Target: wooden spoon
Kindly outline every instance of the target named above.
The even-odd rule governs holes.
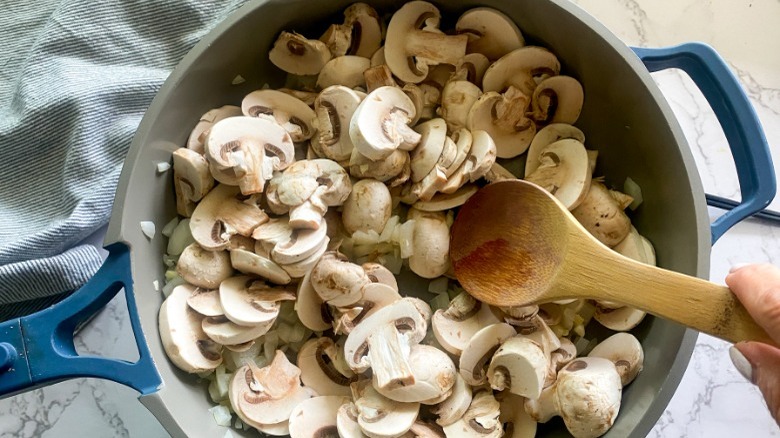
[[[453,225],[450,253],[456,277],[464,288],[477,299],[496,306],[518,306],[573,298],[614,301],[687,326],[702,332],[733,342],[751,340],[777,345],[756,323],[728,288],[704,280],[640,263],[618,254],[591,236],[556,198],[535,184],[520,180],[507,180],[488,185],[472,196],[460,210]]]

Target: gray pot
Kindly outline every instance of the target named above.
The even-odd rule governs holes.
[[[282,84],[283,75],[268,61],[267,52],[281,29],[295,29],[312,36],[321,34],[325,23],[336,22],[348,1],[275,0],[249,2],[209,34],[182,60],[151,105],[138,130],[124,166],[106,241],[111,254],[92,282],[54,308],[0,325],[0,393],[11,394],[68,378],[86,376],[109,378],[137,389],[142,400],[173,436],[222,437],[225,433],[206,410],[212,406],[203,383],[197,377],[181,372],[167,360],[158,335],[157,315],[163,296],[153,288],[153,281],[163,279],[162,257],[166,244],[164,238],[147,239],[140,231],[139,222],[151,220],[161,227],[176,215],[171,176],[156,173],[156,163],[170,161],[172,151],[184,144],[198,117],[211,108],[240,102],[244,95],[268,82],[273,86]],[[607,175],[609,183],[620,186],[628,175],[640,184],[645,202],[633,215],[634,225],[655,244],[659,266],[703,278],[708,277],[711,241],[741,219],[767,205],[774,196],[774,177],[767,147],[752,109],[723,62],[704,46],[696,45],[666,51],[641,53],[651,69],[679,66],[689,71],[716,108],[734,152],[745,202],[710,228],[703,189],[689,148],[670,108],[639,58],[596,20],[565,0],[531,0],[508,2],[486,0],[478,3],[467,1],[438,5],[450,20],[471,6],[489,6],[503,11],[517,22],[529,42],[549,47],[562,60],[563,71],[584,83],[586,102],[577,125],[586,133],[588,145],[600,151],[598,175]],[[644,437],[651,430],[672,396],[687,366],[697,334],[671,322],[649,317],[634,332],[645,347],[645,370],[625,389],[619,417],[607,437]],[[137,363],[77,356],[72,341],[73,328],[110,300],[124,286],[140,356]],[[545,436],[567,435],[561,422],[540,427]],[[381,0],[371,2],[378,10],[396,10],[398,3]],[[241,85],[230,84],[238,73],[247,80]],[[255,432],[233,433],[242,436],[254,436]]]

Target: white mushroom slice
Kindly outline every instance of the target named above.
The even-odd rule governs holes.
[[[347,375],[342,374],[333,364],[338,361],[338,348],[331,338],[325,336],[318,338],[311,339],[305,343],[298,352],[297,363],[301,370],[301,379],[304,385],[311,388],[320,395],[345,396],[351,396],[350,384],[354,379],[354,372]]]
[[[503,56],[488,67],[483,78],[482,86],[485,92],[492,91],[502,92],[510,86],[516,87],[524,94],[530,98],[536,86],[535,78],[554,76],[560,74],[560,63],[553,53],[544,48],[535,46],[526,46],[514,50]]]
[[[242,116],[241,108],[233,105],[226,105],[221,107],[212,109],[207,112],[200,117],[199,121],[191,132],[187,142],[187,148],[201,154],[205,154],[205,142],[212,125],[221,120],[229,117]]]
[[[280,292],[291,294],[291,292],[278,288],[272,288],[257,280],[247,276],[236,276],[223,281],[219,287],[220,302],[226,316],[230,321],[243,326],[252,326],[275,321],[280,309],[280,303],[276,300]],[[296,298],[293,293],[292,299]]]
[[[299,90],[288,88],[278,88],[278,91],[291,95],[304,102],[309,106],[313,108],[314,101],[318,94],[316,92]]]
[[[588,194],[590,187],[591,174],[588,162],[588,154],[583,144],[573,139],[564,139],[556,142],[543,149],[538,156],[540,164],[534,172],[526,176],[527,181],[535,183],[555,196],[567,209],[572,210],[578,207]]]
[[[621,378],[622,385],[625,386],[632,382],[643,368],[644,355],[642,346],[636,337],[629,333],[617,333],[598,343],[588,354],[588,357],[601,357],[610,360],[615,366]]]
[[[268,55],[271,62],[276,66],[286,72],[297,75],[315,75],[319,73],[324,65],[330,60],[332,55],[326,44],[318,40],[310,40],[299,34],[283,31],[277,39]]]
[[[343,57],[348,53],[352,42],[352,30],[351,26],[343,24],[331,24],[322,35],[319,40],[326,44],[333,57]]]
[[[362,264],[362,267],[371,282],[383,284],[389,286],[398,293],[399,289],[395,275],[382,264],[370,262]],[[364,287],[364,296],[366,295]]]
[[[242,344],[254,340],[268,332],[273,325],[275,319],[252,326],[242,326],[234,323],[225,316],[217,316],[215,317],[205,317],[202,322],[202,327],[207,336],[217,343],[224,345],[233,345]]]
[[[349,262],[347,258],[338,252],[332,251],[325,253],[311,271],[310,280],[313,287],[322,300],[334,306],[348,306],[354,304],[362,298],[362,290],[365,285],[371,283],[361,266]]]
[[[448,82],[453,81],[467,81],[479,87],[481,87],[484,74],[491,62],[486,56],[480,53],[469,53],[459,61],[449,79]]]
[[[190,149],[184,148],[180,148],[173,152],[174,188],[175,188],[177,212],[182,216],[188,217],[191,216],[195,208],[195,204],[203,198],[214,186],[214,180],[210,172],[208,162],[201,154]]]
[[[568,338],[562,337],[560,340],[560,347],[552,352],[550,355],[550,365],[548,373],[547,383],[552,383],[555,377],[550,375],[555,373],[556,377],[558,371],[577,357],[577,348]]]
[[[404,403],[391,400],[381,395],[371,386],[367,384],[361,392],[360,397],[356,397],[354,402],[358,423],[364,434],[372,438],[397,438],[409,431],[417,418],[419,411],[419,403]]]
[[[584,93],[580,82],[569,76],[560,75],[548,78],[540,82],[534,91],[532,98],[532,117],[539,123],[565,123],[572,124],[576,122],[582,109],[584,98]]]
[[[310,139],[316,131],[311,124],[315,117],[314,111],[303,101],[287,93],[271,89],[260,89],[252,92],[245,96],[242,102],[242,111],[244,115],[250,117],[265,118],[277,122],[290,136],[293,142],[300,142]],[[278,162],[273,166],[273,170],[282,170],[292,163],[294,152],[286,148]],[[272,149],[267,152],[276,152]]]
[[[561,123],[552,123],[539,130],[534,137],[528,149],[524,176],[527,176],[534,172],[540,165],[539,155],[544,148],[560,140],[567,139],[574,139],[584,144],[585,137],[581,130],[569,124]]]
[[[303,277],[298,287],[297,299],[295,305],[295,310],[299,319],[304,326],[313,331],[324,331],[331,328],[331,322],[332,318],[328,307],[316,292],[311,284],[310,276],[312,271],[308,271]]]
[[[230,262],[230,257],[226,251],[207,251],[196,243],[193,243],[186,247],[179,257],[176,267],[176,271],[183,280],[193,285],[209,289],[216,289],[222,281],[230,277],[233,272]]]
[[[358,420],[358,412],[356,407],[351,401],[340,406],[337,413],[337,430],[339,437],[346,438],[362,438],[366,437],[359,425]]]
[[[456,24],[455,29],[458,34],[466,34],[469,38],[467,53],[480,53],[486,56],[489,60],[494,61],[514,50],[524,46],[525,42],[522,33],[512,19],[495,9],[484,7],[470,9],[462,14]]]
[[[388,25],[384,51],[387,64],[395,76],[406,82],[418,83],[424,80],[428,73],[429,65],[444,64],[454,65],[465,55],[468,37],[464,35],[447,35],[437,30],[441,16],[439,10],[430,3],[422,1],[413,1],[405,4],[394,13]]]
[[[516,335],[516,331],[511,325],[504,323],[497,323],[485,327],[481,329],[471,338],[461,354],[459,364],[460,374],[468,384],[475,386],[481,385],[487,383],[487,377],[486,373],[488,366],[488,362],[494,353],[504,341]]]
[[[362,99],[356,92],[342,85],[336,85],[326,88],[318,95],[314,102],[314,109],[317,121],[318,135],[312,139],[312,143],[317,142],[324,157],[338,162],[350,159],[354,147],[348,131],[351,119]]]
[[[655,266],[656,264],[656,257],[654,248],[647,238],[639,234],[637,230],[632,226],[627,236],[617,245],[613,249],[622,255],[643,263]]]
[[[377,374],[374,374],[374,387],[381,394],[390,399],[403,402],[418,402],[438,398],[452,389],[458,374],[456,367],[447,354],[437,348],[426,345],[413,345],[410,351],[408,361],[414,379],[412,384],[397,387],[383,388],[378,382]]]
[[[381,309],[403,298],[398,292],[397,286],[390,285],[378,282],[374,282],[365,285],[362,290],[362,298],[357,302],[349,306],[341,307],[337,307],[337,317],[334,318],[333,327],[336,333],[350,334],[354,327],[359,323]]]
[[[498,158],[514,158],[527,150],[536,132],[535,124],[532,120],[526,117],[526,109],[529,103],[529,98],[515,87],[511,87],[503,94],[493,91],[484,93],[472,106],[467,117],[467,128],[472,131],[485,130],[496,144],[496,150]]]
[[[392,204],[391,194],[387,186],[381,182],[373,179],[362,179],[354,184],[351,192],[343,205],[342,220],[345,229],[350,235],[359,230],[366,232],[370,230],[381,233],[391,216]]]
[[[332,59],[325,64],[319,74],[317,81],[317,86],[321,89],[336,85],[344,86],[351,89],[357,87],[364,87],[366,84],[363,72],[370,67],[370,61],[367,57],[353,56],[340,56]]]
[[[441,93],[443,86],[436,83],[432,83],[426,80],[426,81],[417,85],[409,84],[411,86],[415,86],[419,88],[422,94],[422,107],[418,114],[419,120],[426,120],[433,119],[436,115],[437,109],[440,105],[441,101]]]
[[[282,285],[290,283],[291,277],[278,264],[267,258],[249,251],[237,249],[230,252],[230,258],[232,266],[237,270],[246,274],[252,274],[260,276],[267,279],[273,283]]]
[[[253,230],[252,237],[255,240],[260,243],[267,243],[274,246],[282,242],[289,240],[294,231],[290,226],[288,217],[282,216],[283,217],[272,218],[267,222],[258,226]]]
[[[159,310],[159,325],[160,337],[167,356],[175,366],[188,373],[200,373],[216,369],[222,362],[221,347],[206,336],[201,327],[202,316],[191,310],[187,303],[187,299],[192,295],[195,289],[188,285],[181,285],[174,288]]]
[[[517,395],[505,391],[497,396],[500,404],[500,415],[499,419],[505,426],[505,432],[504,436],[508,438],[535,438],[537,431],[537,422],[524,410],[524,399]]]
[[[525,397],[535,399],[539,397],[544,386],[548,367],[548,358],[540,344],[526,337],[516,336],[506,340],[494,354],[490,362],[487,374],[488,380],[492,389],[500,391],[507,390],[512,393]]]
[[[264,434],[272,436],[287,436],[290,434],[289,429],[289,421],[281,421],[283,422],[272,424],[253,424],[246,422],[244,423],[257,429],[259,431]]]
[[[633,329],[643,321],[646,315],[646,312],[626,306],[613,309],[602,308],[597,306],[596,311],[593,316],[601,325],[615,331],[628,331]]]
[[[605,185],[597,181],[591,181],[587,195],[577,208],[571,210],[572,214],[583,226],[589,232],[601,242],[609,247],[613,247],[619,243],[629,234],[631,223],[629,218],[610,194]]]
[[[473,142],[473,136],[471,132],[464,127],[453,132],[449,137],[455,142],[456,150],[455,156],[451,164],[447,167],[445,172],[448,179],[458,170],[460,169],[469,156]]]
[[[446,273],[450,265],[449,254],[450,234],[445,215],[441,212],[421,212],[417,210],[419,214],[415,218],[415,223],[413,233],[413,254],[409,258],[409,267],[413,272],[421,277],[429,279],[440,277]]]
[[[410,178],[411,172],[409,152],[398,149],[394,150],[389,156],[384,159],[376,161],[371,160],[364,156],[354,149],[349,163],[350,174],[354,177],[359,178],[372,178],[385,183],[391,187],[402,184]]]
[[[481,89],[476,85],[466,80],[455,80],[447,83],[444,88],[441,95],[441,106],[439,110],[439,115],[446,121],[448,130],[453,132],[466,127],[469,112],[472,107],[478,100],[482,93]]]
[[[237,187],[221,184],[213,188],[196,207],[189,222],[191,234],[197,243],[205,249],[213,251],[228,248],[230,237],[236,234],[247,236],[251,235],[254,229],[268,220],[268,216],[253,202],[253,197],[242,201]]]
[[[472,399],[472,389],[458,373],[453,388],[452,393],[448,398],[441,402],[431,410],[432,414],[437,415],[436,423],[442,426],[447,426],[452,424],[459,420],[467,410],[471,403]]]
[[[473,182],[484,176],[488,173],[495,163],[496,157],[496,145],[489,134],[485,131],[475,131],[471,133],[472,142],[468,150],[468,155],[466,159],[454,173],[448,178],[447,182],[440,191],[447,194],[453,193],[469,181]]]
[[[500,410],[500,404],[494,397],[491,391],[486,391],[482,390],[474,394],[471,404],[462,417],[455,422],[443,428],[447,438],[471,438],[475,437],[488,438],[498,438],[502,436],[503,432],[503,426],[499,420]]]
[[[411,190],[417,199],[430,200],[435,194],[437,192],[444,188],[448,182],[445,169],[438,164],[435,164],[433,170],[420,181],[415,183],[411,186]]]
[[[369,93],[383,86],[396,86],[397,84],[389,68],[386,64],[380,64],[369,68],[364,71],[364,78],[367,92]],[[414,90],[420,93],[419,98],[420,98],[419,107],[415,102],[415,108],[418,109],[422,106],[422,94],[418,87],[408,89],[410,90]],[[410,95],[410,99],[414,102],[415,98]],[[417,121],[414,119],[412,124]]]
[[[499,163],[494,163],[491,167],[489,171],[484,175],[485,180],[490,183],[505,180],[513,180],[518,178],[504,167],[498,164]]]
[[[447,309],[439,309],[433,314],[431,323],[436,339],[443,348],[453,355],[460,355],[463,350],[467,346],[469,341],[478,331],[487,326],[501,322],[492,308],[488,305],[476,300],[466,292],[462,292],[451,301]]]
[[[382,46],[374,52],[371,56],[371,65],[372,67],[380,65],[386,65],[386,59],[384,55],[384,46]]]
[[[222,308],[219,297],[219,289],[206,289],[198,287],[195,287],[187,298],[187,304],[195,311],[204,316],[219,316],[224,315],[224,311]],[[181,286],[192,287],[185,284]]]
[[[330,395],[326,396],[318,396],[303,401],[296,406],[291,412],[289,422],[290,438],[319,438],[334,437],[338,436],[336,421],[337,421],[337,413],[340,406],[350,401],[349,396],[339,396]]]
[[[353,115],[349,129],[349,134],[354,145],[359,153],[372,160],[380,160],[389,156],[392,152],[400,147],[407,150],[413,148],[419,143],[420,135],[407,125],[416,116],[416,110],[411,100],[399,87],[379,87],[370,93],[361,103]]]
[[[382,30],[379,16],[376,10],[368,4],[359,2],[351,5],[345,9],[344,13],[345,19],[344,24],[350,26],[353,32],[349,54],[369,58],[380,48],[382,37]]]
[[[327,227],[324,220],[320,218],[321,224],[315,229],[298,229],[294,230],[288,239],[277,243],[274,247],[271,253],[272,259],[279,264],[284,265],[299,262],[311,256],[322,249],[321,248],[327,244]]]
[[[428,201],[419,201],[413,204],[413,207],[421,211],[446,211],[461,206],[472,196],[478,191],[478,187],[472,184],[468,184],[463,186],[455,192],[450,194],[440,193],[435,195]]]
[[[309,272],[329,248],[330,238],[326,236],[318,249],[313,254],[302,260],[294,263],[282,265],[280,266],[293,278],[302,278],[305,274]]]
[[[436,118],[415,126],[415,131],[420,134],[420,140],[418,146],[410,153],[411,165],[411,176],[413,182],[419,182],[429,174],[440,159],[445,144],[447,129],[444,119]]]

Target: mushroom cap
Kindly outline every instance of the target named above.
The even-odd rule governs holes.
[[[415,220],[413,235],[413,253],[408,260],[410,269],[416,274],[421,277],[430,279],[440,277],[446,273],[450,264],[449,255],[450,231],[443,213],[439,212],[422,212]]]
[[[456,377],[451,395],[446,399],[435,406],[431,412],[438,417],[436,421],[440,426],[445,426],[453,424],[460,419],[467,410],[471,403],[472,397],[472,387],[466,383],[459,373]]]
[[[214,370],[222,363],[221,346],[217,344],[206,336],[201,327],[201,321],[203,317],[189,307],[186,300],[195,293],[196,288],[186,284],[175,287],[169,296],[165,300],[160,309],[158,318],[160,337],[167,356],[175,366],[186,372],[193,373],[199,373]]]
[[[455,365],[446,353],[434,347],[426,345],[412,345],[409,355],[408,362],[414,376],[414,384],[395,388],[383,389],[374,383],[375,389],[381,394],[393,400],[404,402],[421,402],[439,397],[451,390],[455,383],[458,374]]]
[[[416,116],[416,110],[412,101],[400,88],[391,86],[380,87],[368,94],[359,105],[350,122],[349,134],[355,148],[363,155],[372,160],[380,160],[386,158],[404,142],[409,142],[415,144],[419,141],[419,135],[406,125]]]
[[[311,270],[303,276],[298,288],[297,298],[295,304],[295,309],[299,319],[304,326],[313,331],[323,331],[332,328],[330,321],[332,317],[329,312],[329,308],[316,292],[311,284]]]
[[[201,154],[205,154],[205,142],[211,126],[218,121],[228,117],[241,116],[242,114],[240,107],[232,105],[224,105],[224,106],[212,109],[208,111],[200,117],[199,121],[190,133],[187,143],[187,148]]]
[[[444,427],[444,432],[448,438],[470,438],[474,437],[495,438],[502,436],[503,432],[503,426],[499,420],[500,412],[500,404],[494,397],[491,391],[482,390],[474,394],[471,404],[462,417],[457,421]]]
[[[481,95],[471,108],[467,117],[467,128],[472,131],[483,130],[487,132],[496,145],[496,153],[499,158],[514,158],[527,150],[536,132],[536,127],[532,120],[525,117],[525,110],[528,98],[520,92],[508,92],[503,95],[493,91],[488,91]]]
[[[369,58],[379,49],[382,41],[382,30],[380,22],[380,18],[376,10],[366,3],[358,2],[351,5],[345,9],[344,13],[345,19],[344,24],[352,27],[353,33],[349,54]]]
[[[523,46],[525,42],[521,31],[511,18],[492,8],[481,7],[471,9],[462,14],[456,24],[455,29],[457,33],[470,35],[466,53],[480,53],[484,55],[491,61],[495,61],[510,52]]]
[[[601,357],[612,361],[616,368],[621,378],[622,385],[625,386],[631,382],[643,368],[644,355],[642,345],[635,336],[629,333],[616,333],[601,342],[594,347],[588,355],[588,357]]]
[[[560,74],[560,63],[555,55],[545,48],[534,46],[524,46],[508,53],[491,64],[486,71],[483,77],[482,87],[485,92],[492,91],[500,92],[511,86],[516,87],[526,95],[530,97],[536,87],[534,77],[543,75],[554,76]]]
[[[539,167],[540,163],[539,156],[542,150],[553,143],[565,139],[574,139],[584,144],[585,137],[582,131],[572,125],[564,123],[551,123],[538,131],[534,137],[527,151],[526,163],[524,173],[526,177],[532,173]]]
[[[241,200],[238,187],[223,184],[219,184],[212,189],[196,206],[189,223],[190,230],[193,238],[204,249],[214,251],[224,249],[229,246],[230,237],[236,234],[250,236],[256,227],[268,221],[268,216],[255,204],[247,200]]]
[[[222,282],[219,287],[220,302],[227,318],[236,324],[250,327],[256,325],[275,321],[280,309],[280,302],[274,300],[273,292],[285,292],[279,289],[274,290],[254,278],[246,276],[235,276]]]
[[[577,208],[583,201],[587,195],[590,188],[591,175],[587,151],[582,143],[573,139],[565,139],[552,143],[539,152],[539,160],[540,164],[534,172],[526,176],[526,180],[535,183],[551,193],[569,210]]]
[[[364,434],[372,438],[394,438],[399,437],[408,431],[412,426],[417,418],[419,411],[419,403],[407,403],[394,401],[379,394],[370,384],[363,391],[360,397],[356,399],[354,403],[356,408],[358,423]]]
[[[222,281],[230,277],[233,273],[233,268],[231,267],[229,255],[227,251],[208,251],[196,243],[193,243],[186,247],[180,256],[176,266],[177,273],[187,282],[195,286],[211,289],[217,288]]]
[[[310,40],[299,34],[283,31],[277,39],[269,53],[269,58],[272,63],[284,71],[296,75],[314,75],[318,74],[326,63],[330,60],[332,55],[326,44],[318,40]]]
[[[544,386],[547,373],[549,358],[540,344],[526,337],[516,336],[504,341],[495,353],[490,361],[487,376],[492,388],[499,391],[506,390],[514,394],[533,399],[538,398]]]
[[[347,55],[333,58],[324,65],[318,76],[317,82],[317,86],[322,89],[336,85],[341,85],[348,88],[363,87],[367,84],[363,74],[370,66],[370,59],[366,57]]]
[[[361,266],[351,263],[342,255],[333,251],[324,254],[312,270],[310,279],[313,287],[322,300],[333,306],[348,306],[355,303],[361,299],[363,287],[370,282]]]
[[[318,128],[318,134],[312,138],[312,143],[317,143],[325,158],[340,162],[349,159],[354,147],[349,134],[349,128],[352,117],[360,103],[362,99],[355,91],[342,85],[333,85],[322,90],[314,101],[314,109],[316,116]]]
[[[268,332],[273,325],[275,319],[252,326],[242,326],[234,323],[225,316],[217,316],[215,317],[205,317],[202,321],[202,328],[206,335],[214,341],[223,345],[236,345],[245,343],[254,340]]]
[[[292,411],[289,418],[289,430],[291,438],[321,438],[338,436],[337,425],[337,414],[340,406],[350,401],[349,396],[340,396],[329,395],[325,396],[319,396],[307,399],[298,404]]]
[[[620,377],[612,362],[606,359],[597,357],[587,357],[574,360],[559,372],[555,386],[556,390],[555,404],[570,433],[576,437],[598,437],[605,433],[613,424],[618,414],[622,395],[622,386]]]
[[[476,300],[464,291],[459,296],[451,301],[448,309],[439,309],[433,314],[431,322],[434,334],[440,345],[453,355],[460,355],[470,340],[478,331],[487,326],[501,322],[492,308],[488,305]]]
[[[373,179],[362,179],[354,184],[351,192],[343,206],[342,219],[345,230],[351,234],[358,230],[366,232],[370,230],[381,233],[390,217],[392,208],[392,201],[390,192],[387,186],[381,182]]]
[[[284,128],[294,142],[300,142],[310,139],[316,131],[312,125],[312,121],[316,118],[314,110],[301,100],[290,94],[281,91],[270,89],[260,89],[247,94],[242,101],[242,112],[245,117],[263,118],[274,121]],[[283,142],[284,149],[275,155],[279,158],[273,170],[282,170],[294,161],[294,148],[291,143]],[[273,150],[267,151],[272,153],[277,151]]]
[[[411,176],[413,182],[419,182],[434,169],[442,154],[446,140],[447,128],[446,122],[440,118],[436,118],[420,124],[415,127],[415,131],[421,135],[419,145],[410,153],[411,165]]]
[[[191,295],[187,299],[187,304],[195,311],[204,316],[217,316],[224,315],[224,311],[221,305],[219,297],[219,289],[206,289],[198,287],[195,287]]]
[[[580,222],[587,231],[608,247],[613,247],[622,241],[630,232],[631,221],[612,196],[604,184],[597,181],[592,180],[586,196],[579,206],[571,211],[572,215]]]
[[[584,93],[580,82],[569,76],[560,75],[550,77],[541,81],[535,89],[532,98],[532,116],[538,123],[565,123],[572,124],[576,122],[582,109],[584,98]]]
[[[487,382],[487,377],[486,373],[488,366],[488,362],[494,353],[504,341],[516,335],[516,331],[511,325],[504,323],[495,323],[481,329],[471,338],[461,354],[459,364],[460,374],[468,384],[476,386],[481,385]]]
[[[311,388],[320,395],[351,396],[350,384],[354,379],[354,373],[346,376],[333,365],[338,359],[338,348],[333,340],[326,336],[311,339],[304,343],[298,352],[297,361],[298,366],[301,370],[301,379],[304,385]]]
[[[267,279],[273,283],[283,285],[291,282],[291,278],[288,273],[272,260],[252,252],[240,249],[236,249],[230,252],[230,257],[231,263],[236,270],[244,273],[257,275]]]

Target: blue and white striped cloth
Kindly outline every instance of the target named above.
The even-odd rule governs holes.
[[[101,263],[101,258],[94,246],[77,244],[105,224],[110,216],[114,192],[126,152],[144,112],[170,72],[199,39],[245,0],[4,0],[0,17],[0,307],[6,311],[27,305],[25,301],[47,297],[76,289],[95,273]]]

